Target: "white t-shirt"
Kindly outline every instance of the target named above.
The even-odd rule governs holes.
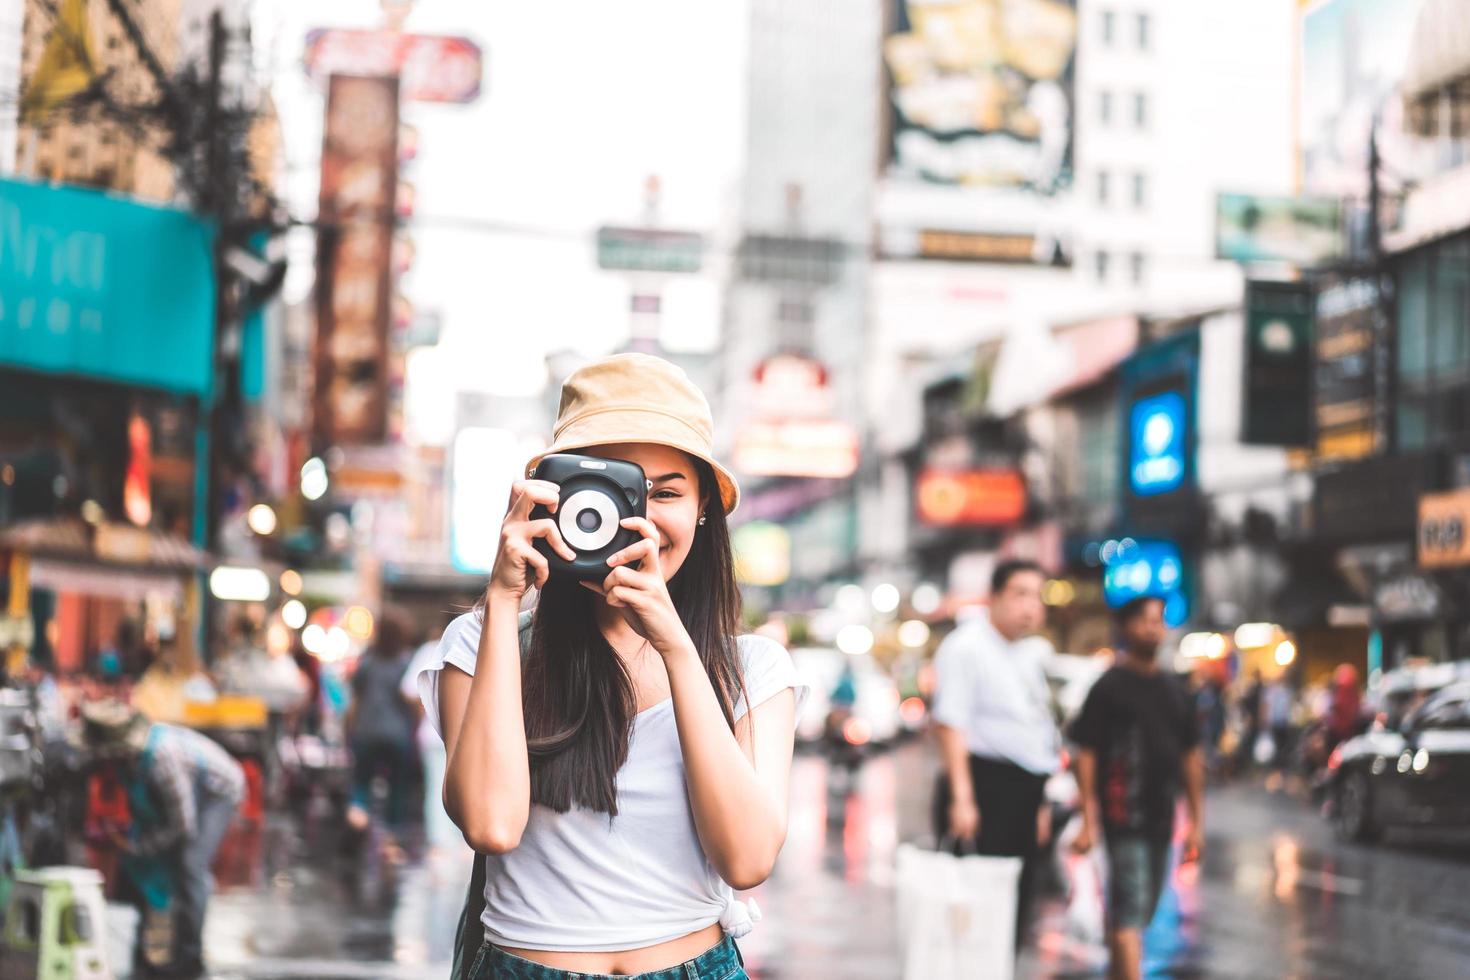
[[[758,912],[739,901],[706,858],[696,834],[671,698],[641,711],[634,720],[627,758],[617,775],[618,817],[576,807],[564,814],[533,804],[518,847],[504,855],[486,855],[485,910],[482,917],[487,939],[497,945],[552,951],[610,951],[641,948],[679,938],[718,922],[735,938],[746,934]],[[770,638],[744,634],[737,639],[750,704],[757,706],[784,690],[795,689],[798,711],[808,695],[786,650]],[[429,722],[442,734],[438,710],[438,679],[445,662],[473,675],[481,630],[480,613],[474,612],[457,617],[440,640],[438,660],[418,674],[419,691]],[[747,713],[744,697],[735,707],[736,719]]]
[[[1013,642],[1006,640],[984,616],[964,622],[942,642],[935,656],[936,676],[933,719],[964,734],[969,751],[978,756],[1010,762],[1036,774],[1049,775],[1058,769],[1060,739],[1050,708],[1050,696],[1042,661],[1050,645],[1029,637]]]

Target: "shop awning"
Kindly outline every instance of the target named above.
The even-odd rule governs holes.
[[[207,569],[212,563],[208,554],[182,539],[156,530],[109,522],[93,526],[76,519],[50,518],[22,521],[0,530],[0,550],[20,551],[33,558],[44,558],[68,562],[155,572],[186,572]]]
[[[1421,136],[1464,136],[1470,132],[1470,0],[1425,0],[1417,18],[1402,84],[1406,129]]]

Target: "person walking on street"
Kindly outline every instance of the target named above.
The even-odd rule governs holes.
[[[959,854],[970,848],[982,855],[1023,858],[1017,901],[1015,943],[1019,949],[1029,925],[1029,903],[1040,850],[1050,837],[1050,810],[1044,799],[1045,780],[1058,768],[1060,743],[1038,643],[1023,643],[1044,624],[1045,610],[1041,595],[1046,576],[1038,565],[1025,561],[1006,561],[993,571],[988,616],[964,622],[944,640],[936,654],[936,683],[933,710],[942,768],[932,813],[935,835]]]
[[[1285,673],[1272,679],[1267,685],[1263,694],[1262,709],[1266,731],[1270,734],[1273,747],[1272,767],[1277,773],[1283,776],[1288,772],[1294,749],[1292,728],[1293,694]]]
[[[401,828],[408,818],[415,770],[415,748],[416,708],[402,694],[401,683],[413,657],[408,627],[400,613],[389,609],[380,616],[375,641],[358,663],[351,682],[352,698],[344,724],[353,756],[352,804],[348,814],[349,825],[360,831],[368,827],[373,778],[381,772],[386,776],[388,787],[387,823],[393,828]]]
[[[1082,809],[1082,827],[1072,846],[1079,854],[1088,852],[1101,835],[1108,854],[1107,929],[1111,980],[1135,980],[1141,975],[1142,933],[1152,920],[1168,870],[1178,796],[1182,784],[1189,814],[1182,859],[1195,862],[1202,855],[1204,764],[1197,719],[1181,686],[1158,666],[1157,655],[1166,632],[1162,600],[1144,596],[1125,604],[1115,615],[1122,642],[1119,661],[1094,684],[1069,734],[1078,747],[1077,773]]]
[[[1238,774],[1247,774],[1254,765],[1258,740],[1262,729],[1261,709],[1264,690],[1261,672],[1255,669],[1237,704],[1240,729],[1240,738],[1235,752],[1236,770]]]
[[[202,934],[209,897],[213,887],[210,866],[246,792],[243,769],[218,743],[191,729],[153,722],[121,702],[92,703],[83,709],[83,739],[95,758],[117,764],[129,793],[134,824],[130,835],[117,830],[112,843],[125,855],[139,857],[173,855],[177,872],[174,891],[177,907],[173,964],[166,976],[188,979],[204,975]]]

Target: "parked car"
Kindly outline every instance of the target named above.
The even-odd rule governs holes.
[[[1429,827],[1463,829],[1470,825],[1470,681],[1461,680],[1445,686],[1408,712],[1398,724],[1379,724],[1366,733],[1344,742],[1329,757],[1326,784],[1327,814],[1340,838],[1355,841],[1373,840],[1387,827]]]
[[[850,664],[854,670],[855,698],[850,715],[865,726],[868,744],[883,745],[895,739],[902,729],[899,691],[896,682],[869,654],[849,655],[832,648],[809,647],[792,650],[792,657],[799,677],[810,689],[809,699],[797,724],[797,740],[804,743],[816,743],[824,737],[831,707],[830,698],[840,679],[845,664]]]

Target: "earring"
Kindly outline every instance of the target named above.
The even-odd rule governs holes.
[[[706,524],[707,518],[705,515],[701,515],[697,522],[699,526],[703,526]]]

